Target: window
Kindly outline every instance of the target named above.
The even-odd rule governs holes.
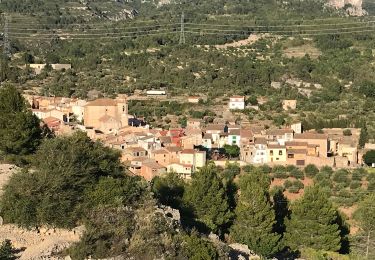
[[[294,158],[294,154],[288,154],[288,158]]]
[[[279,155],[283,155],[283,154],[282,150],[279,150]]]
[[[270,150],[270,155],[273,156],[273,150]]]
[[[123,112],[125,112],[125,106],[123,106]]]

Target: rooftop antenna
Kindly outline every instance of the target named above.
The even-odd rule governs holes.
[[[184,12],[182,12],[181,19],[181,28],[180,35],[179,44],[184,44],[186,43],[185,38],[185,27],[184,23],[185,17]]]

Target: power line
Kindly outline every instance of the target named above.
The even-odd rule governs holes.
[[[337,24],[337,23],[317,24],[306,24],[292,25],[288,24],[284,25],[283,24],[279,25],[263,25],[243,24],[232,25],[230,24],[218,24],[198,23],[190,23],[188,22],[184,24],[189,25],[209,26],[218,27],[231,27],[260,28],[273,28],[294,27],[313,27],[332,26],[353,25],[355,25],[375,23],[375,19],[370,21],[360,22],[353,22],[343,23]]]
[[[119,39],[126,38],[136,38],[141,37],[156,36],[167,35],[176,34],[176,32],[172,31],[170,32],[163,32],[146,34],[134,35],[111,36],[95,37],[77,37],[57,38],[60,40],[98,40],[96,39],[105,40]],[[50,37],[44,37],[34,36],[36,37],[28,36],[12,36],[12,38],[16,39],[31,40],[35,41],[40,40],[52,40],[52,38]],[[59,36],[57,35],[52,35],[55,36]]]
[[[375,29],[374,27],[370,26],[364,26],[362,27],[351,27],[337,28],[333,28],[313,29],[302,29],[298,31],[296,30],[292,31],[282,30],[268,30],[260,31],[256,30],[253,32],[260,33],[277,33],[275,34],[282,33],[290,33],[309,32],[313,32],[332,31],[332,30],[339,31],[343,30],[360,29],[366,29],[371,28]],[[212,31],[225,32],[237,32],[241,33],[242,32],[247,32],[244,30],[237,30],[233,29],[233,30],[210,28],[189,27],[188,27],[187,28],[187,29],[192,30]]]

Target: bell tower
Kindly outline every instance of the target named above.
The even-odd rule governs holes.
[[[121,123],[123,128],[124,127],[128,126],[128,109],[127,96],[122,94],[119,94],[117,98],[117,114],[118,116],[117,121],[118,119]]]

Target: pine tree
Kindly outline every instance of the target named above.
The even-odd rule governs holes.
[[[12,260],[16,259],[15,251],[15,247],[14,249],[10,240],[5,240],[5,242],[4,240],[0,246],[0,259],[3,260]]]
[[[232,215],[229,206],[227,193],[213,166],[206,166],[193,175],[191,185],[188,186],[184,194],[183,200],[186,205],[191,208],[193,215],[198,221],[203,223],[210,231],[221,234],[222,229],[230,222]]]
[[[30,154],[36,150],[40,143],[43,135],[42,129],[40,127],[40,123],[39,119],[26,109],[26,102],[19,92],[14,87],[6,86],[0,90],[0,151],[6,155],[26,155]]]
[[[278,251],[279,245],[280,235],[273,232],[275,223],[275,214],[269,199],[268,186],[265,186],[264,178],[259,177],[259,173],[254,173],[243,176],[240,182],[240,194],[237,206],[235,210],[236,218],[232,227],[231,228],[231,237],[237,242],[245,244],[256,253],[265,256],[272,256]]]
[[[284,236],[286,245],[293,250],[297,250],[303,248],[312,248],[317,250],[338,251],[340,248],[340,239],[341,241],[339,226],[337,223],[337,212],[333,207],[331,203],[327,198],[326,194],[317,185],[306,189],[303,198],[296,202],[292,207],[291,219],[286,221],[286,233]]]
[[[375,208],[374,206],[375,194],[370,194],[360,203],[358,208],[354,215],[360,226],[362,232],[360,232],[358,237],[363,239],[359,239],[357,247],[360,249],[358,250],[361,254],[366,256],[366,259],[374,259],[375,255]]]

